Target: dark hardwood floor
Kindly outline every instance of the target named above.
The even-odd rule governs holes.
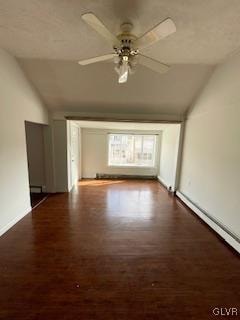
[[[222,241],[203,223],[190,212],[178,199],[173,197],[156,181],[105,181],[99,180],[89,181],[85,180],[69,194],[60,194],[51,196],[0,238],[0,319],[25,320],[115,319],[184,319],[209,319],[220,318],[211,314],[214,307],[240,307],[240,257]]]
[[[46,193],[42,193],[43,192],[39,193],[30,193],[31,207],[34,208],[37,206],[43,201],[47,198],[48,194]]]

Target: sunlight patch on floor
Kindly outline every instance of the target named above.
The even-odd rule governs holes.
[[[78,184],[80,186],[93,186],[95,187],[107,185],[119,184],[124,182],[124,180],[81,180],[83,181],[79,181]]]

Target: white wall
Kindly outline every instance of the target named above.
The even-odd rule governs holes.
[[[159,144],[157,145],[157,149],[156,166],[153,168],[120,168],[112,167],[108,166],[108,133],[111,132],[130,132],[130,131],[122,131],[98,129],[82,129],[82,174],[83,178],[96,178],[96,173],[117,174],[140,175],[153,175],[157,176],[158,172],[159,158]],[[145,133],[149,133],[157,134],[161,135],[161,131],[145,131]],[[143,131],[131,131],[133,133],[144,133]]]
[[[160,162],[159,169],[159,179],[167,188],[171,188],[172,191],[175,191],[176,177],[177,164],[178,158],[179,138],[180,134],[180,124],[173,124],[175,125],[170,125],[165,129],[163,130],[161,142]]]
[[[46,192],[51,193],[52,193],[56,192],[55,187],[54,162],[54,158],[53,137],[53,127],[51,119],[49,119],[49,125],[45,125],[43,126],[44,144],[45,166],[45,172],[46,188]]]
[[[0,219],[0,235],[4,232],[23,216],[31,209],[30,204],[27,157],[25,130],[25,120],[34,122],[48,124],[48,115],[47,111],[30,85],[15,59],[3,50],[0,50],[0,68],[1,72],[0,83],[0,117],[1,121],[0,130]]]
[[[54,176],[55,188],[55,192],[68,192],[69,190],[68,177],[68,152],[67,129],[67,121],[65,120],[53,120],[52,123],[53,136],[54,154]]]
[[[25,123],[26,132],[27,154],[29,174],[29,182],[30,186],[37,186],[42,187],[45,192],[46,186],[45,169],[45,165],[44,142],[44,127],[43,125],[30,122]]]
[[[240,237],[240,204],[239,200],[240,182],[240,71],[240,55],[237,55],[215,69],[211,78],[189,114],[186,122],[185,137],[183,151],[182,166],[179,190],[200,207],[206,211],[232,232],[236,234]]]

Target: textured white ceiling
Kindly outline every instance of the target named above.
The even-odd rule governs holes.
[[[176,22],[177,32],[166,39],[144,51],[150,55],[167,63],[199,63],[216,64],[229,54],[240,46],[240,0],[101,0],[6,0],[0,0],[0,46],[8,50],[18,57],[55,59],[64,60],[76,60],[90,57],[111,51],[110,46],[94,31],[81,20],[81,14],[92,11],[115,33],[119,33],[119,25],[125,21],[131,21],[134,25],[134,32],[138,35],[145,33],[148,29],[169,16]]]
[[[80,66],[74,62],[66,61],[27,59],[21,59],[20,62],[25,72],[34,84],[42,96],[47,105],[53,110],[71,111],[117,113],[140,113],[183,114],[190,105],[202,86],[209,77],[213,67],[205,65],[174,65],[166,74],[158,74],[140,65],[137,68],[135,74],[131,75],[126,84],[118,84],[117,79],[117,73],[114,71],[112,63],[99,63],[86,66]]]
[[[201,88],[209,77],[212,70],[212,66],[220,62],[240,47],[240,0],[81,0],[0,0],[0,46],[6,49],[19,58],[23,68],[30,79],[39,91],[49,108],[56,111],[61,110],[95,112],[147,113],[183,114],[192,102]],[[157,74],[139,65],[137,70],[126,85],[118,86],[112,63],[101,63],[89,66],[81,67],[75,61],[111,52],[111,46],[93,30],[81,20],[81,14],[93,11],[115,34],[119,33],[121,23],[131,21],[134,26],[133,32],[139,36],[167,17],[172,17],[177,27],[177,32],[147,49],[143,52],[156,59],[174,65],[168,73],[163,75]]]

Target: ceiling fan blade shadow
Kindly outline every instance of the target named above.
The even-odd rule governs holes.
[[[142,36],[135,41],[134,44],[135,47],[140,49],[145,48],[152,45],[153,44],[158,41],[165,38],[175,32],[176,32],[176,27],[172,19],[168,18],[167,19],[155,26],[154,28],[147,32]]]

